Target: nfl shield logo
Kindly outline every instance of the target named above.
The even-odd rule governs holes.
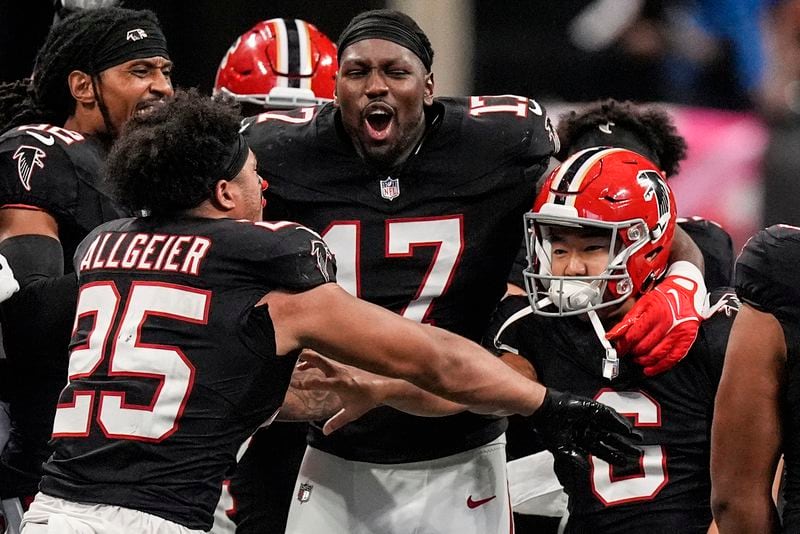
[[[399,179],[392,179],[390,176],[383,180],[380,181],[381,191],[381,196],[385,199],[390,201],[399,196],[400,192]]]
[[[297,498],[300,503],[306,503],[310,498],[311,492],[313,489],[313,485],[308,483],[301,483],[298,490]]]

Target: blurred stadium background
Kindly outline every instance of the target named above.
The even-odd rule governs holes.
[[[232,41],[258,21],[274,17],[303,18],[335,40],[352,16],[365,9],[392,7],[411,14],[429,35],[436,51],[434,66],[437,94],[521,94],[544,102],[553,117],[585,102],[607,97],[665,104],[673,114],[680,133],[688,140],[689,155],[674,183],[681,216],[703,216],[720,223],[732,234],[737,248],[760,226],[780,222],[800,225],[800,211],[796,208],[800,184],[800,0],[196,0],[126,0],[125,7],[153,9],[161,19],[175,64],[175,84],[211,91],[217,66]],[[30,74],[33,57],[52,21],[56,6],[52,0],[0,0],[0,81],[14,80]],[[60,0],[70,4],[95,5],[103,0]]]

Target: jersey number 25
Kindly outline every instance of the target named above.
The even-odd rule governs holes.
[[[108,438],[159,442],[174,433],[194,382],[194,367],[182,351],[175,346],[146,343],[141,340],[141,330],[149,317],[158,316],[172,320],[200,324],[207,324],[211,292],[173,284],[135,282],[131,284],[127,301],[122,303],[119,291],[113,282],[98,282],[82,286],[79,296],[75,326],[84,318],[93,317],[93,324],[84,344],[72,348],[69,366],[69,383],[62,393],[54,421],[53,437],[80,437],[89,435],[92,421],[95,417],[100,429]],[[127,402],[125,389],[143,378],[157,381],[155,392],[146,406]],[[93,377],[107,356],[107,371],[97,385],[93,384]],[[120,303],[125,305],[117,329],[113,328],[120,310]],[[95,404],[95,398],[99,393],[99,401]],[[96,405],[98,413],[93,418]]]

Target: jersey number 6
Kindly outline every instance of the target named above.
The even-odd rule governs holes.
[[[666,454],[662,446],[656,445],[639,446],[644,452],[640,464],[640,472],[633,475],[623,476],[615,476],[611,465],[596,457],[590,456],[592,476],[592,490],[596,497],[606,506],[610,506],[633,502],[650,500],[655,497],[668,481],[666,459]],[[615,391],[605,388],[595,397],[597,401],[613,408],[621,414],[634,416],[634,427],[661,427],[661,413],[660,406],[655,400],[641,392],[635,391]]]

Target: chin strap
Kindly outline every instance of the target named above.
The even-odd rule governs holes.
[[[594,310],[587,311],[587,313],[597,336],[605,350],[605,356],[603,359],[603,377],[610,380],[615,379],[619,373],[619,362],[615,348],[610,343],[606,338],[606,333],[598,315]]]

